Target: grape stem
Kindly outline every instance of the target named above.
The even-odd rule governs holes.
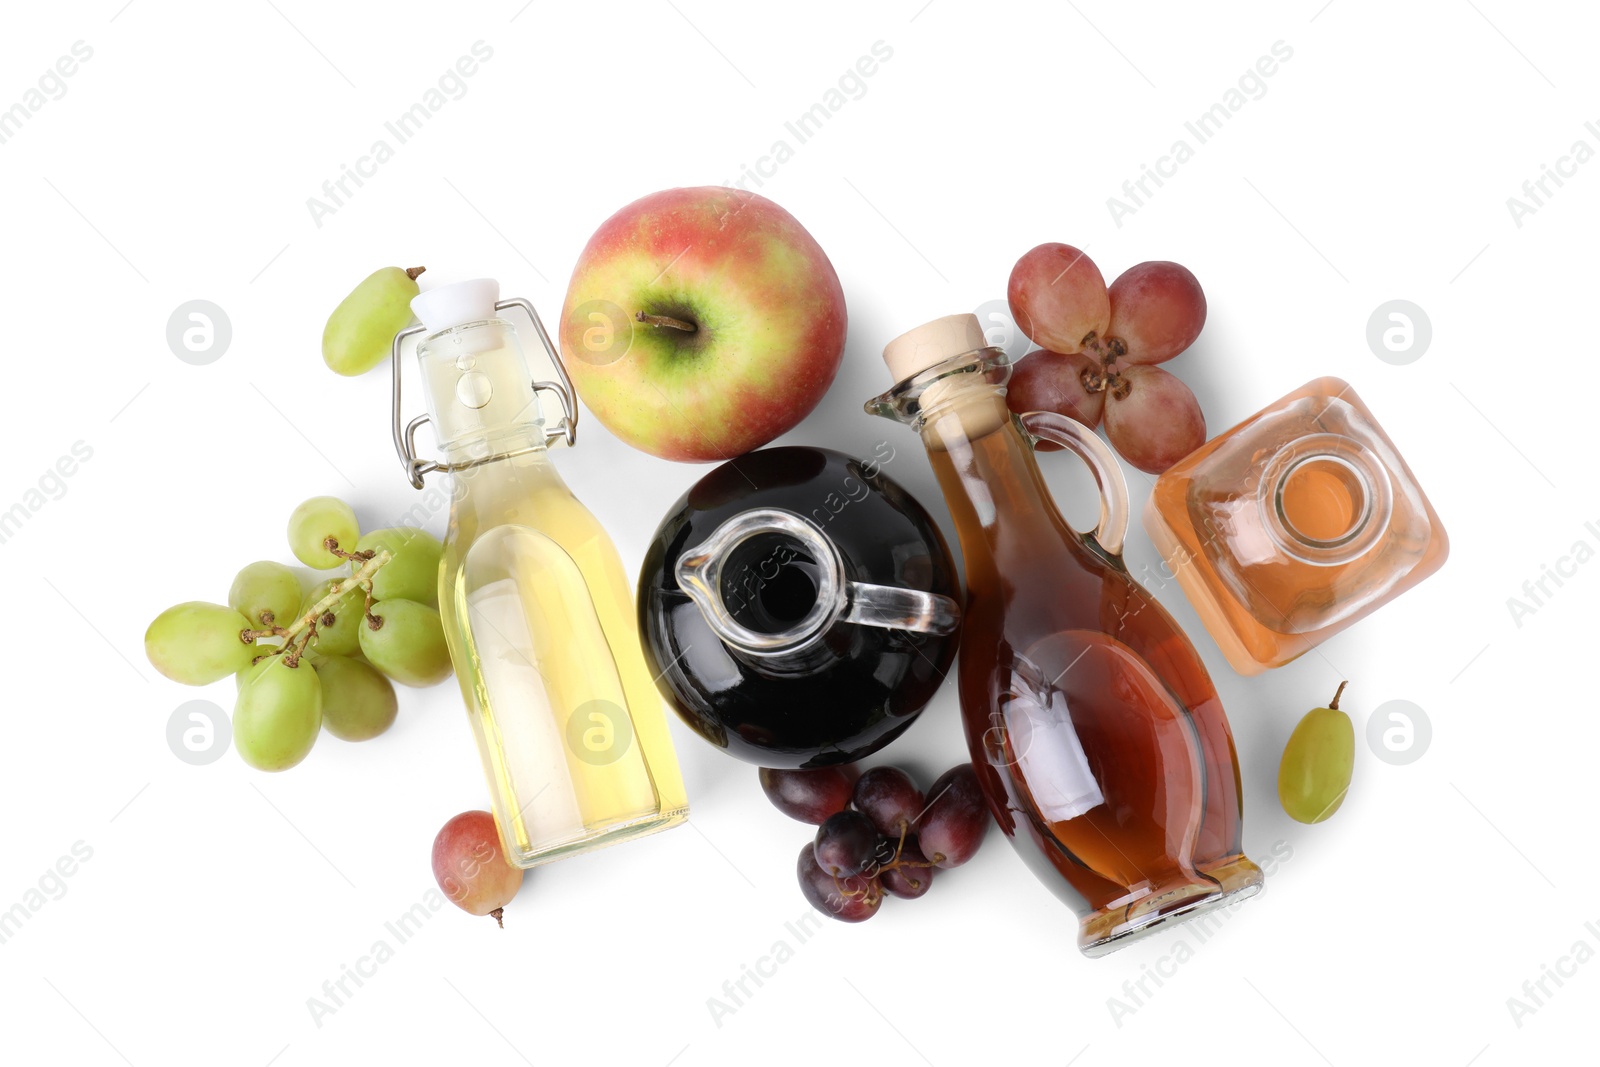
[[[878,898],[879,894],[873,892],[869,884],[860,889],[846,889],[836,874],[833,876],[835,888],[840,897],[847,900],[861,897],[869,903]]]
[[[283,660],[286,665],[292,668],[297,667],[299,662],[310,642],[315,638],[318,624],[314,621],[302,634],[298,646],[287,640],[283,647]]]
[[[1339,710],[1339,702],[1343,692],[1348,684],[1347,680],[1341,682],[1333,698],[1328,705],[1329,710]]]
[[[323,546],[330,554],[353,563],[363,562],[372,558],[375,550],[368,550],[353,552],[348,552],[341,550],[337,537],[329,536],[323,541]]]
[[[1084,371],[1079,378],[1088,393],[1109,392],[1114,399],[1125,399],[1132,387],[1117,371],[1116,361],[1127,353],[1126,343],[1121,338],[1107,337],[1103,338],[1095,331],[1091,331],[1081,341],[1081,348],[1100,364],[1097,368]]]
[[[896,845],[894,857],[891,861],[872,870],[872,877],[876,877],[893,870],[912,868],[930,868],[936,866],[936,862],[930,861],[920,862],[903,858],[903,854],[910,826],[902,820],[900,838]],[[857,889],[847,889],[836,874],[833,875],[835,887],[840,896],[846,899],[857,897],[871,898],[872,893],[870,885]],[[941,853],[938,858],[944,858]]]
[[[371,580],[374,574],[394,557],[387,549],[351,554],[352,562],[359,557],[362,565],[352,576],[337,583],[325,595],[288,627],[275,627],[265,630],[243,630],[240,635],[241,641],[250,645],[259,636],[280,636],[285,642],[276,652],[285,652],[285,664],[295,668],[309,643],[315,636],[317,623],[327,624],[323,617],[350,590],[361,587],[367,595],[367,606],[371,606]],[[295,638],[304,635],[295,648]],[[336,542],[329,550],[336,551]]]

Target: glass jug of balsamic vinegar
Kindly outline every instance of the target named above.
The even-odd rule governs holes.
[[[1080,917],[1079,948],[1098,957],[1167,925],[1255,895],[1262,883],[1262,871],[1241,853],[1241,783],[1231,732],[1215,688],[1193,647],[1165,610],[1130,576],[1119,555],[1128,520],[1126,489],[1116,460],[1091,429],[1049,412],[1015,417],[1006,409],[1007,357],[988,344],[974,315],[938,319],[889,343],[883,355],[899,384],[866,405],[866,410],[910,425],[919,432],[958,529],[968,586],[959,663],[959,695],[969,747],[992,813],[1025,861]],[[1059,514],[1034,458],[1033,445],[1040,438],[1074,451],[1091,466],[1102,495],[1100,523],[1090,535],[1074,531]]]
[[[492,806],[509,861],[525,868],[674,826],[687,817],[687,803],[663,708],[641,653],[629,580],[608,534],[566,486],[549,458],[548,444],[575,436],[577,408],[564,368],[532,305],[524,300],[498,301],[498,283],[482,279],[423,292],[411,304],[422,325],[402,332],[394,341],[394,435],[411,484],[420,490],[424,473],[443,471],[451,477],[451,509],[440,574],[440,614],[490,788]],[[399,355],[403,338],[415,334],[429,413],[402,427]],[[562,382],[534,382],[514,325],[498,314],[515,306],[527,313]],[[444,460],[418,460],[413,439],[423,421],[432,421]],[[547,431],[537,397],[546,390],[560,396],[564,417]]]
[[[858,762],[902,736],[941,687],[958,649],[960,574],[932,516],[883,469],[896,455],[886,442],[869,461],[819,447],[787,446],[760,449],[722,464],[689,489],[661,522],[641,565],[638,598],[645,657],[665,698],[684,723],[721,751],[764,768],[807,769]]]

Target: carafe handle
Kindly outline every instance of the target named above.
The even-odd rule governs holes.
[[[1091,469],[1100,492],[1101,504],[1098,524],[1090,536],[1108,555],[1121,556],[1129,518],[1129,503],[1126,484],[1117,461],[1109,448],[1095,432],[1072,418],[1051,412],[1035,411],[1017,416],[1025,434],[1035,441],[1042,440],[1074,451]]]
[[[843,621],[855,624],[939,635],[949,634],[957,628],[960,614],[958,605],[949,597],[913,589],[851,582],[846,585],[848,604],[842,616]]]

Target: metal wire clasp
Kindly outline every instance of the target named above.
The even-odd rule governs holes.
[[[530,448],[492,454],[459,463],[448,463],[418,458],[414,438],[417,430],[431,418],[425,412],[405,423],[402,408],[402,379],[401,352],[404,339],[426,332],[426,327],[417,324],[394,335],[391,351],[392,381],[392,431],[394,443],[411,485],[420,491],[424,486],[424,476],[435,471],[450,472],[464,470],[496,460],[524,454],[534,450]],[[515,306],[522,309],[530,319],[560,381],[533,381],[535,396],[544,391],[554,392],[560,399],[563,415],[556,425],[545,429],[545,445],[564,438],[568,445],[575,445],[578,411],[574,387],[560,356],[533,305],[527,299],[515,298],[495,303],[496,313]]]

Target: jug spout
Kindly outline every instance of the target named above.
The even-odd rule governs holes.
[[[960,610],[951,598],[918,590],[851,582],[838,550],[822,531],[802,516],[774,507],[747,510],[722,523],[705,541],[686,550],[675,565],[678,588],[692,600],[716,636],[728,647],[755,656],[790,655],[814,645],[834,624],[844,623],[946,635],[956,629]]]

